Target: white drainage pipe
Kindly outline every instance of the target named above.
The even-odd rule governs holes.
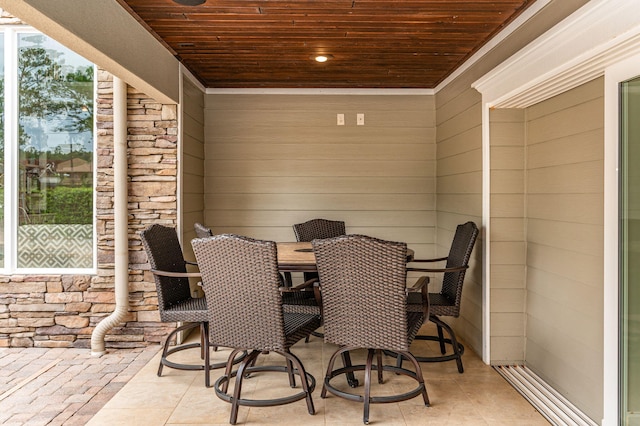
[[[114,257],[115,269],[115,310],[98,324],[92,333],[91,342],[91,355],[99,357],[105,354],[105,336],[109,330],[124,321],[129,310],[129,296],[128,283],[129,279],[128,238],[128,192],[127,187],[128,173],[127,150],[127,86],[124,81],[113,76],[113,133],[114,157],[113,161],[114,177],[114,235],[115,253]]]

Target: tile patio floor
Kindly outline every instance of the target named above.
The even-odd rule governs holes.
[[[88,350],[60,349],[0,349],[0,424],[15,425],[145,425],[228,425],[230,405],[217,398],[213,389],[204,387],[203,373],[173,370],[165,367],[162,378],[156,375],[159,357],[158,345],[146,349],[130,350],[111,350],[102,358],[92,358]],[[421,364],[432,406],[425,408],[420,397],[398,403],[372,405],[370,419],[371,425],[510,425],[549,426],[548,422],[497,373],[469,350],[464,355],[465,373],[459,375],[454,362]],[[325,399],[319,398],[324,368],[335,347],[324,344],[320,338],[312,337],[309,343],[301,342],[291,348],[318,382],[313,395],[316,412],[314,416],[308,415],[304,400],[280,407],[240,407],[238,424],[263,425],[362,425],[362,405],[330,395]],[[243,392],[248,396],[290,392],[286,376],[261,374],[247,380]],[[406,377],[387,374],[378,391],[403,389],[407,382]],[[411,348],[416,353],[437,350],[434,342],[418,341]],[[199,350],[195,349],[173,356],[195,362],[199,361]],[[213,355],[222,360],[228,351],[222,350]],[[263,359],[280,361],[280,357],[269,355]],[[212,370],[212,382],[218,375],[218,370]]]
[[[422,364],[431,406],[425,408],[420,397],[398,403],[372,405],[369,424],[386,425],[510,425],[549,426],[548,422],[497,373],[469,350],[464,355],[465,373],[458,374],[455,362]],[[203,372],[187,372],[165,368],[162,378],[156,376],[159,357],[158,354],[108,402],[87,425],[94,426],[123,424],[151,426],[160,425],[228,425],[230,405],[217,398],[213,389],[204,387]],[[322,339],[313,336],[309,343],[301,342],[291,348],[318,382],[313,395],[316,415],[309,415],[304,401],[277,407],[239,407],[238,424],[263,425],[362,425],[362,405],[330,395],[325,399],[319,398],[326,363],[336,347],[322,343]],[[243,389],[247,396],[282,395],[291,392],[285,375],[261,374],[247,380]],[[390,390],[409,389],[406,377],[387,374],[385,384],[378,387],[381,393]],[[437,350],[437,342],[417,341],[411,349],[416,353]],[[198,363],[200,352],[196,349],[183,357]],[[270,355],[264,359],[281,362],[281,356]],[[215,354],[218,360],[225,360],[227,351]],[[358,360],[364,353],[354,355],[354,362]],[[217,370],[212,370],[212,379],[218,376]]]

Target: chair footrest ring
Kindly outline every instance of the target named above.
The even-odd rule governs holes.
[[[404,393],[400,394],[380,396],[371,396],[369,400],[372,403],[387,403],[403,401],[413,398],[423,393],[425,387],[424,383],[420,383],[416,373],[410,370],[389,365],[383,365],[382,370],[407,376],[412,378],[418,382],[418,386],[414,389]],[[324,384],[324,388],[329,392],[335,395],[346,399],[360,402],[364,402],[364,396],[343,391],[333,386],[330,382],[334,377],[344,374],[352,373],[355,371],[365,371],[366,365],[352,365],[352,366],[340,368],[332,371],[328,377],[325,377]],[[377,365],[372,365],[372,371],[377,369]]]
[[[254,399],[238,398],[237,404],[243,406],[265,407],[270,406],[275,406],[294,402],[307,398],[307,392],[303,391],[288,396],[277,398],[260,400]],[[233,371],[230,376],[224,375],[217,379],[214,385],[215,392],[218,397],[224,401],[231,403],[233,402],[233,397],[222,390],[222,385],[237,375],[237,371]],[[255,372],[279,372],[288,373],[287,367],[281,366],[255,366],[253,367],[247,367],[244,371],[246,377]],[[309,386],[309,390],[308,394],[311,394],[315,388],[316,384],[315,378],[310,374],[305,372]],[[294,374],[300,377],[299,371],[294,368]]]
[[[197,348],[201,347],[200,343],[191,343],[187,344],[181,345],[168,349],[165,355],[160,359],[161,365],[175,369],[192,371],[195,370],[205,370],[205,366],[204,363],[200,364],[187,364],[175,362],[168,359],[171,354],[188,349]],[[227,364],[226,360],[217,363],[209,364],[209,370],[224,368]],[[234,365],[242,361],[247,355],[246,350],[234,360]]]
[[[464,353],[465,348],[461,343],[457,343],[458,351],[448,355],[432,356],[427,357],[423,356],[413,356],[420,362],[441,362],[445,361],[454,360],[462,356]],[[440,341],[439,336],[417,335],[414,340],[421,340]],[[443,340],[445,344],[453,346],[453,342],[448,338],[444,338]]]

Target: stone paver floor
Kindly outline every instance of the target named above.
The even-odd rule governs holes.
[[[89,349],[4,348],[0,348],[0,425],[84,425],[143,367],[159,352],[159,345],[152,345],[146,348],[128,349],[110,349],[103,357],[92,357]]]

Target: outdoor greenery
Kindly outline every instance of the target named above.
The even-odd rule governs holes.
[[[93,132],[93,65],[72,66],[67,63],[64,50],[56,48],[45,48],[45,38],[40,35],[27,35],[21,40],[25,43],[19,47],[18,64],[19,114],[20,179],[21,223],[33,223],[46,217],[46,223],[70,224],[91,224],[93,212],[92,179],[86,176],[63,175],[56,170],[57,165],[68,160],[81,159],[88,163],[93,162],[93,152],[85,148],[86,137]],[[58,184],[45,183],[44,175],[49,183],[55,178]]]
[[[91,187],[88,188],[84,187],[72,188],[60,186],[53,189],[47,190],[47,207],[44,213],[52,214],[53,218],[52,223],[61,224],[92,224],[93,208],[93,192]]]
[[[12,57],[0,55],[0,228],[7,235],[11,235],[17,230],[8,228],[18,223],[18,245],[6,248],[14,252],[17,267],[59,268],[76,267],[89,267],[93,264],[91,235],[93,231],[94,209],[93,167],[94,163],[94,65],[45,35],[17,30],[12,37],[0,37],[0,50],[18,54]],[[87,259],[80,265],[72,250],[58,253],[51,257],[43,258],[40,253],[43,247],[53,247],[57,241],[54,233],[60,234],[62,229],[64,236]],[[6,186],[6,159],[12,159],[12,187]],[[15,88],[18,99],[9,98],[4,89]],[[11,134],[5,132],[4,122],[13,123]],[[15,201],[5,204],[4,191]],[[10,223],[5,223],[5,212],[12,212]],[[3,73],[6,65],[14,67],[13,72]],[[3,248],[0,240],[0,263]]]
[[[59,145],[55,148],[43,147],[43,142],[35,143],[34,138],[42,137],[40,133],[33,130],[29,133],[25,128],[24,121],[28,119],[36,122],[36,126],[41,129],[46,121],[59,123],[54,130],[61,133],[78,134],[93,131],[93,66],[88,66],[63,72],[62,58],[53,59],[49,52],[41,47],[26,47],[20,49],[18,75],[20,120],[19,127],[19,145],[27,158],[41,158],[43,151],[47,151],[47,161],[61,161],[79,157],[89,161],[93,153],[82,150],[63,153]]]

